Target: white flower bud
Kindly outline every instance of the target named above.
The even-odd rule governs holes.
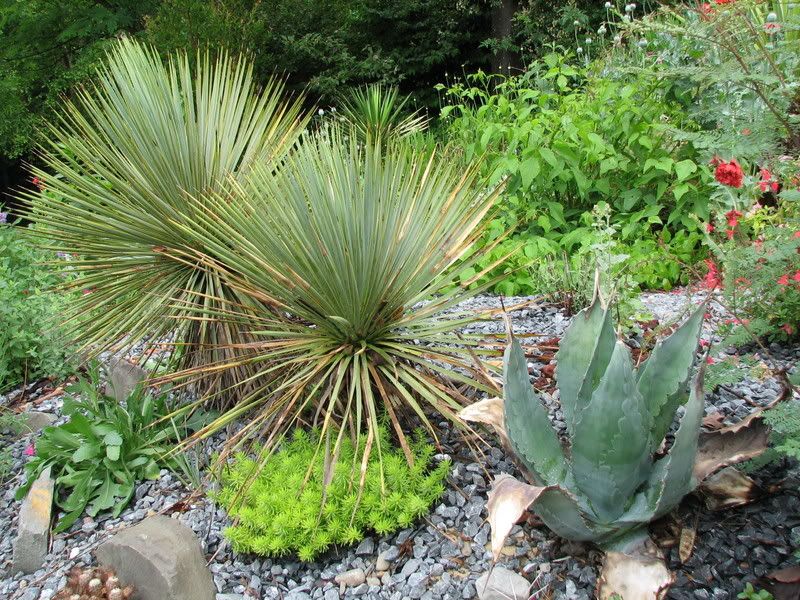
[[[579,46],[578,48],[577,46],[577,50],[576,50],[578,54],[582,54],[583,52],[583,48]]]
[[[770,12],[767,16],[766,20],[769,22],[776,22],[778,17],[777,18],[777,14],[774,12]]]
[[[607,10],[612,8],[612,3],[610,2],[605,2],[605,5],[604,5]]]

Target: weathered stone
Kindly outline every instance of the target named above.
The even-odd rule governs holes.
[[[503,567],[497,566],[489,572],[485,573],[479,577],[475,584],[479,600],[527,600],[530,584],[527,579],[518,574]]]
[[[366,576],[363,569],[357,568],[359,569],[354,569],[338,574],[333,580],[341,586],[351,587],[355,587],[365,582]]]
[[[23,436],[37,433],[41,431],[42,429],[51,425],[55,422],[56,418],[53,414],[40,411],[27,411],[22,413],[23,424],[23,428],[21,432]]]
[[[137,600],[214,600],[216,595],[211,573],[207,568],[197,539],[191,530],[176,520],[162,516],[153,516],[147,518],[139,524],[118,533],[95,550],[99,565],[113,568],[122,582],[135,586]]]
[[[43,566],[48,549],[48,539],[54,489],[54,483],[50,475],[50,470],[48,466],[33,484],[20,509],[17,537],[14,544],[12,572],[32,573]]]
[[[115,398],[119,402],[125,401],[131,393],[147,376],[146,371],[137,365],[123,359],[116,359],[109,363],[110,377],[110,384],[107,393]]]

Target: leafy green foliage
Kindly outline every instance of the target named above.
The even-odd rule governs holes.
[[[46,168],[33,170],[46,191],[24,194],[31,204],[30,218],[45,226],[54,248],[72,256],[67,266],[78,276],[69,286],[92,292],[72,296],[66,307],[70,335],[95,354],[122,340],[130,346],[144,339],[154,341],[177,330],[176,340],[183,351],[174,355],[182,368],[214,362],[230,357],[221,346],[242,341],[242,333],[234,318],[218,321],[187,319],[187,312],[174,309],[182,301],[209,309],[218,308],[209,298],[218,297],[231,302],[237,295],[215,274],[193,260],[167,257],[170,250],[203,252],[203,241],[187,235],[182,228],[193,211],[203,211],[204,197],[220,191],[232,181],[243,180],[254,164],[273,165],[295,142],[305,124],[299,100],[283,101],[281,83],[274,79],[258,90],[250,63],[222,54],[214,60],[209,53],[198,53],[194,70],[186,54],[175,54],[165,65],[153,48],[125,39],[114,46],[97,76],[96,86],[81,89],[74,99],[65,102],[58,122],[50,125],[40,156]],[[208,386],[230,384],[216,380]]]
[[[450,103],[441,110],[452,139],[464,149],[466,160],[486,154],[485,170],[495,181],[508,176],[507,194],[503,197],[496,223],[489,230],[488,243],[509,227],[514,229],[524,257],[533,258],[548,254],[573,253],[591,233],[591,216],[586,215],[598,201],[607,201],[612,208],[612,222],[619,226],[619,238],[641,264],[636,271],[640,286],[670,287],[684,278],[678,261],[671,257],[669,249],[674,243],[682,258],[695,256],[701,237],[692,234],[698,227],[691,214],[707,215],[709,168],[698,163],[694,147],[670,137],[663,123],[685,118],[671,103],[657,100],[656,86],[641,79],[622,81],[596,75],[557,54],[548,54],[523,75],[493,81],[482,73],[470,76],[466,84],[458,83],[444,90]],[[518,275],[503,283],[503,294],[535,291],[535,281]]]
[[[176,459],[169,455],[175,443],[193,426],[187,422],[178,423],[170,420],[160,420],[170,413],[167,393],[154,395],[140,386],[122,404],[102,392],[98,366],[94,363],[87,378],[82,377],[69,390],[64,400],[63,413],[70,420],[62,425],[45,428],[36,443],[36,456],[25,465],[27,484],[18,490],[16,498],[21,499],[41,472],[49,466],[56,483],[55,503],[64,513],[56,527],[57,531],[67,530],[84,512],[92,517],[108,509],[116,516],[129,504],[139,480],[157,478],[161,468],[176,468]]]
[[[310,433],[299,429],[271,456],[263,452],[255,459],[239,453],[225,470],[217,500],[238,523],[224,531],[236,551],[275,556],[296,552],[301,560],[309,561],[332,546],[350,545],[362,539],[370,529],[382,535],[413,525],[444,492],[443,482],[449,470],[450,461],[443,461],[430,470],[433,448],[419,431],[411,446],[414,466],[409,466],[400,449],[392,449],[385,426],[380,426],[377,431],[382,440],[380,457],[375,453],[369,458],[361,490],[358,449],[366,444],[363,434],[356,445],[346,436],[332,467],[329,485],[325,486],[326,468],[324,442],[317,429]]]
[[[65,281],[62,277],[48,269],[44,263],[54,260],[54,254],[35,248],[24,228],[0,223],[0,393],[25,381],[32,381],[45,376],[63,376],[68,372],[67,347],[59,328],[59,323],[66,299],[51,289]]]
[[[307,90],[311,96],[333,101],[345,88],[371,82],[400,85],[416,94],[423,105],[431,104],[433,97],[430,87],[446,72],[457,72],[465,63],[480,66],[486,62],[486,54],[478,50],[478,44],[489,34],[488,6],[482,3],[454,3],[443,0],[407,0],[403,2],[387,2],[380,0],[279,0],[266,3],[255,0],[164,0],[148,21],[145,36],[164,52],[179,49],[190,50],[207,45],[252,53],[258,78],[264,80],[276,72],[286,73],[294,90]]]
[[[11,441],[25,430],[25,426],[20,415],[10,410],[4,408],[0,408],[0,484],[4,484],[11,474],[14,463],[14,458],[9,447]]]
[[[771,155],[782,154],[781,146],[784,140],[796,148],[799,132],[790,114],[798,79],[798,37],[794,35],[800,23],[795,10],[782,14],[780,22],[767,23],[766,16],[779,3],[760,3],[753,0],[743,0],[720,8],[713,4],[663,5],[642,19],[618,23],[622,42],[609,57],[608,65],[612,71],[636,74],[658,82],[658,96],[672,100],[683,106],[691,120],[691,127],[671,122],[678,139],[688,141],[700,150],[707,159],[715,154],[758,163]],[[644,44],[648,55],[656,55],[658,59],[645,61],[640,44]]]
[[[752,583],[747,583],[743,591],[738,594],[737,598],[741,600],[773,600],[773,595],[766,590],[761,589],[757,590],[753,587]]]
[[[19,157],[31,149],[35,139],[35,131],[43,117],[50,117],[61,102],[60,96],[75,84],[92,76],[95,68],[101,60],[107,43],[120,33],[133,33],[143,28],[145,15],[159,3],[154,0],[117,0],[113,2],[96,2],[88,0],[67,0],[55,3],[44,0],[31,0],[24,2],[4,2],[0,11],[0,36],[3,40],[0,50],[0,61],[3,65],[0,75],[0,155],[9,158]]]
[[[800,459],[800,403],[795,399],[780,403],[764,413],[764,418],[771,428],[771,441],[776,452],[784,456]]]

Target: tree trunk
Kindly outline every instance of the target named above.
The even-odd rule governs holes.
[[[520,8],[520,0],[495,0],[495,5],[492,11],[492,33],[495,40],[502,45],[512,34],[513,17]],[[492,55],[492,72],[507,75],[513,70],[521,68],[521,60],[518,53],[501,47]]]

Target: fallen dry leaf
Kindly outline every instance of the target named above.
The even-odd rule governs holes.
[[[721,412],[717,411],[705,416],[702,421],[702,426],[708,430],[717,430],[723,428],[725,416]]]
[[[780,570],[768,574],[763,580],[765,588],[774,596],[775,600],[800,600],[800,564]]]
[[[660,553],[650,539],[641,546],[624,553],[612,551],[605,554],[598,581],[597,596],[600,600],[610,600],[619,597],[625,600],[662,600],[675,579],[667,568]]]
[[[681,529],[679,541],[679,557],[682,563],[686,563],[690,559],[694,549],[697,530],[696,529],[696,518],[693,526],[684,525]]]
[[[488,496],[487,506],[488,518],[491,529],[491,545],[493,558],[496,562],[501,554],[506,540],[512,528],[542,493],[551,488],[533,486],[519,481],[507,474],[500,474],[494,481]]]
[[[699,489],[705,497],[706,503],[710,510],[718,510],[730,508],[747,504],[763,496],[764,492],[752,479],[734,467],[728,466],[710,476],[700,484]]]

